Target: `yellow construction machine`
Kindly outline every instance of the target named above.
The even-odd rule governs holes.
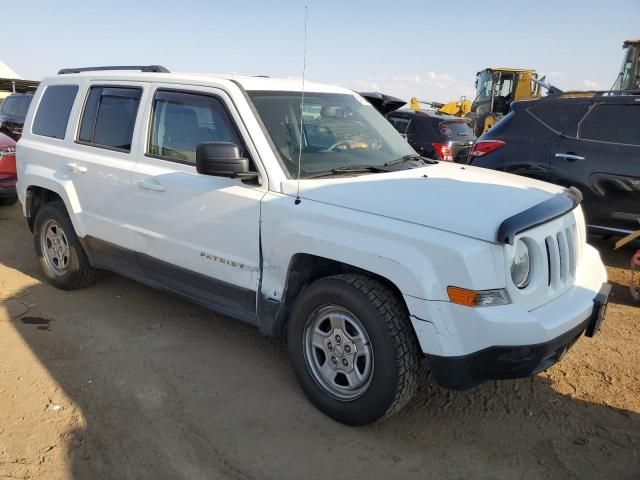
[[[463,97],[459,100],[445,104],[434,102],[427,102],[419,100],[415,97],[411,98],[410,108],[418,110],[422,103],[436,109],[441,113],[467,118],[475,133],[478,136],[490,129],[498,120],[508,112],[512,101],[533,99],[541,96],[541,87],[545,87],[557,93],[561,91],[544,83],[544,78],[539,81],[536,70],[507,68],[487,68],[477,73],[475,82],[476,90],[475,100],[471,101]]]
[[[636,91],[640,90],[640,39],[628,40],[623,43],[624,54],[622,66],[612,89],[615,90],[629,90]]]

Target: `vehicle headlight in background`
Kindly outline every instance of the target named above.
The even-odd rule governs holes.
[[[16,147],[12,145],[10,146],[0,147],[0,155],[9,155],[15,153],[16,149]]]
[[[520,289],[526,288],[530,283],[532,275],[532,253],[526,241],[519,239],[516,244],[514,258],[510,269],[512,280],[515,286]]]

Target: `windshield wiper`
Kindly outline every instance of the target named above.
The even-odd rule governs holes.
[[[360,165],[356,165],[354,166],[347,166],[335,168],[328,171],[320,172],[305,176],[304,178],[316,178],[335,175],[354,173],[379,173],[388,172],[392,171],[382,166]]]
[[[437,161],[424,157],[414,154],[409,154],[394,160],[384,163],[384,167],[395,165],[401,163],[413,161],[420,161],[425,164],[432,164],[437,163]]]

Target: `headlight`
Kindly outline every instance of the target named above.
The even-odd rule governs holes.
[[[12,145],[13,146],[10,146],[0,147],[0,156],[10,155],[11,154],[15,153],[16,149],[16,147]]]
[[[532,273],[531,251],[526,242],[521,239],[517,241],[515,248],[515,253],[512,265],[511,266],[511,274],[512,280],[515,286],[520,289],[523,289],[527,287],[531,281]]]

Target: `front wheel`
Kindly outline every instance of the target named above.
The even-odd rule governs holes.
[[[288,329],[288,346],[296,376],[309,399],[323,412],[338,421],[350,425],[365,425],[399,411],[412,397],[417,383],[419,359],[417,342],[405,307],[396,293],[377,280],[358,274],[343,274],[320,279],[302,291],[292,309]]]

